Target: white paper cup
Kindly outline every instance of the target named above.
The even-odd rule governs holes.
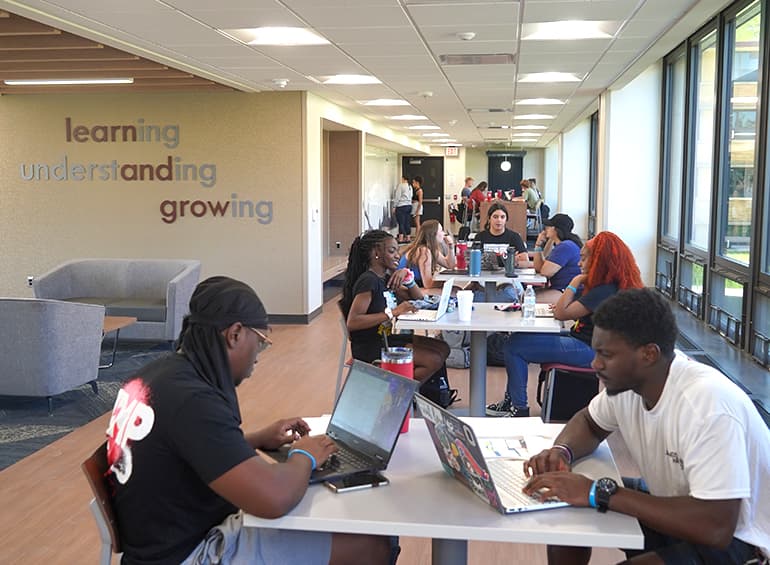
[[[465,322],[471,320],[473,305],[473,300],[474,296],[473,291],[467,290],[462,290],[457,292],[458,312],[458,320]]]

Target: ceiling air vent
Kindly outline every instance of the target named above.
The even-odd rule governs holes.
[[[467,111],[473,113],[498,113],[513,112],[512,108],[467,108]]]
[[[499,53],[495,54],[457,54],[439,55],[439,60],[441,64],[446,66],[463,65],[486,65],[515,64],[515,58],[513,54],[507,53]]]

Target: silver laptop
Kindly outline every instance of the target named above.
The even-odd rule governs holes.
[[[450,278],[444,282],[437,310],[431,310],[421,309],[411,313],[402,314],[398,318],[401,320],[434,322],[441,318],[445,314],[447,310],[452,289],[454,282],[454,278]]]
[[[487,442],[498,442],[503,445],[509,444],[503,455],[485,458],[478,439],[471,427],[449,412],[417,393],[415,400],[418,409],[425,422],[436,450],[446,473],[462,483],[480,498],[503,514],[507,514],[563,507],[569,504],[556,500],[543,501],[523,494],[522,489],[528,480],[523,471],[524,457],[517,457],[517,454],[526,450],[526,446],[521,445],[523,438],[489,438]]]
[[[337,444],[339,451],[334,454],[320,467],[313,471],[310,478],[310,484],[336,479],[366,471],[380,471],[386,469],[397,441],[401,427],[420,383],[366,363],[354,360],[334,408],[326,432]],[[286,460],[290,445],[279,450],[262,452],[279,463]]]

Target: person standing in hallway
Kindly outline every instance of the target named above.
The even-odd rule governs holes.
[[[416,229],[419,230],[421,221],[421,217],[423,213],[423,179],[420,175],[413,177],[412,184],[413,195],[412,196],[411,213],[414,219]]]
[[[397,241],[400,243],[405,243],[409,241],[411,232],[411,213],[412,187],[410,186],[408,177],[402,175],[401,181],[395,189],[393,199],[393,204],[398,226],[398,234]]]
[[[463,202],[469,197],[471,193],[474,180],[472,177],[466,177],[465,182],[460,194]]]
[[[573,506],[592,506],[600,512],[615,511],[638,518],[645,538],[643,550],[627,550],[628,564],[765,564],[770,553],[770,431],[747,394],[716,369],[693,360],[674,349],[679,330],[668,302],[656,289],[625,290],[606,300],[595,312],[592,344],[595,354],[592,365],[605,388],[568,422],[551,447],[524,463],[525,474],[534,475],[524,492],[547,498],[555,496]],[[571,471],[572,462],[593,452],[608,435],[619,431],[642,478],[623,479],[622,485],[611,478],[591,479]],[[548,563],[554,565],[585,565],[590,561],[591,548],[549,546]]]

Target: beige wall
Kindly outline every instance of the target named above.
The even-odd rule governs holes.
[[[204,277],[222,273],[244,280],[256,288],[272,314],[307,314],[304,282],[307,277],[304,254],[307,209],[303,175],[303,101],[301,93],[136,94],[132,95],[4,96],[0,100],[0,236],[0,296],[30,296],[25,277],[41,273],[66,260],[77,257],[167,257],[201,259]],[[165,163],[168,155],[184,164],[216,166],[216,184],[208,189],[196,181],[152,181],[100,180],[97,168],[94,180],[23,180],[21,166],[28,177],[32,162],[52,166],[61,163],[65,155],[72,164],[105,163]],[[66,142],[65,117],[85,126],[106,125],[176,125],[179,129],[179,145],[170,149],[161,142]],[[237,200],[272,201],[272,222],[261,224],[256,217],[233,217],[229,208],[224,217],[179,217],[172,223],[164,223],[159,209],[163,200],[230,202],[234,193]]]

